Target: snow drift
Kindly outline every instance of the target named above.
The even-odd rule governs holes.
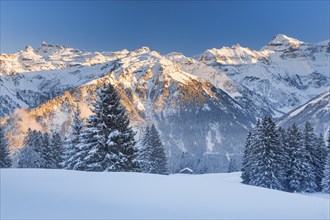
[[[300,195],[240,184],[240,173],[195,175],[181,174],[166,176],[136,173],[111,173],[105,172],[101,173],[60,170],[26,169],[0,169],[1,179],[1,219],[106,219],[222,219],[330,219],[330,194],[316,194]]]

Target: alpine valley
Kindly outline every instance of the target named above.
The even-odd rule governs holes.
[[[204,53],[191,57],[175,52],[164,55],[145,47],[132,51],[123,50],[116,52],[85,52],[68,47],[43,43],[36,50],[30,46],[14,54],[0,54],[0,123],[5,124],[11,152],[15,156],[21,147],[26,131],[30,127],[44,132],[54,130],[58,131],[63,137],[68,135],[73,113],[78,103],[82,111],[81,117],[85,118],[92,113],[89,108],[95,97],[95,89],[107,82],[113,83],[121,96],[121,102],[126,108],[131,118],[131,124],[136,132],[136,140],[140,140],[141,132],[145,126],[154,123],[161,135],[169,161],[170,172],[175,173],[188,166],[195,173],[226,172],[230,161],[240,164],[247,132],[252,128],[256,120],[266,115],[271,115],[277,119],[278,124],[285,127],[295,122],[302,127],[307,119],[313,124],[317,132],[328,135],[330,114],[329,99],[330,95],[329,84],[330,41],[315,43],[308,43],[280,34],[272,39],[269,43],[258,51],[236,45],[219,49],[208,49]]]

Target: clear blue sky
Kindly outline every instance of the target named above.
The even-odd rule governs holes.
[[[117,51],[125,48],[131,50],[144,46],[149,46],[152,50],[156,50],[163,54],[173,51],[181,52],[187,55],[193,55],[198,54],[209,48],[228,46],[239,43],[243,46],[258,49],[270,41],[273,36],[280,33],[308,42],[317,42],[329,39],[329,1],[178,1],[164,1],[158,2],[144,1],[18,1],[1,1],[1,53],[13,53],[29,45],[37,48],[42,41],[57,44],[67,45],[85,51]]]

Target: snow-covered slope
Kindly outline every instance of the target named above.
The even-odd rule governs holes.
[[[60,170],[25,169],[1,169],[1,188],[0,201],[1,206],[0,219],[7,219],[329,219],[330,207],[330,201],[329,194],[308,194],[304,195],[284,192],[240,184],[240,173],[196,175],[179,174],[166,176],[136,173],[107,173],[83,172]]]
[[[328,132],[330,129],[330,90],[327,91],[309,101],[290,112],[286,114],[277,121],[279,126],[287,127],[294,123],[296,123],[299,127],[303,127],[308,120],[312,125],[317,133],[322,133],[326,137],[328,136]]]

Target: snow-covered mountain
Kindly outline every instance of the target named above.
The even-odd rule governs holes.
[[[266,46],[257,51],[237,45],[230,47],[224,47],[220,49],[210,49],[192,59],[176,54],[169,56],[174,60],[184,69],[207,80],[216,86],[223,89],[229,94],[237,100],[245,103],[249,103],[249,101],[258,102],[258,106],[263,107],[258,111],[266,110],[276,116],[280,116],[285,113],[304,103],[323,92],[328,88],[330,80],[329,70],[330,54],[330,40],[315,44],[307,43],[279,34],[272,39]]]
[[[294,123],[295,123],[302,128],[307,121],[311,122],[311,123],[314,128],[316,133],[322,133],[322,135],[326,137],[328,136],[328,132],[330,128],[330,89],[304,104],[290,112],[281,117],[278,121],[278,125],[283,127],[287,127]]]
[[[64,136],[69,127],[72,111],[77,102],[81,105],[86,117],[90,114],[88,107],[94,98],[96,88],[105,81],[109,81],[114,84],[120,92],[122,100],[132,118],[132,123],[136,128],[141,127],[143,123],[155,123],[160,131],[169,156],[171,169],[174,173],[187,166],[193,168],[195,172],[210,172],[225,171],[228,166],[229,155],[238,157],[242,149],[245,135],[255,117],[248,111],[243,108],[225,92],[208,82],[182,70],[170,60],[146,48],[142,48],[136,51],[128,53],[125,57],[97,65],[84,67],[78,66],[55,70],[28,72],[1,77],[2,116],[8,112],[11,115],[6,117],[8,130],[14,133],[12,137],[12,147],[21,145],[25,130],[31,125],[47,132],[53,129],[60,130]],[[30,109],[25,110],[21,107]]]
[[[45,42],[43,42],[40,47],[35,49],[30,46],[26,46],[25,50],[22,50],[14,54],[0,54],[0,74],[7,75],[18,73],[33,71],[52,70],[57,69],[61,69],[70,67],[75,66],[91,66],[113,60],[124,56],[130,53],[126,50],[115,52],[81,52],[80,50],[72,48],[65,46],[49,44]]]
[[[329,41],[316,44],[305,43],[283,35],[277,35],[269,44],[258,51],[236,45],[230,48],[212,49],[192,58],[179,53],[171,53],[164,56],[145,47],[132,51],[123,50],[118,52],[82,52],[76,49],[43,43],[37,50],[29,47],[15,54],[0,54],[0,113],[1,121],[6,123],[13,151],[20,147],[27,127],[33,127],[43,131],[58,130],[65,136],[69,128],[72,112],[78,102],[82,108],[82,117],[87,117],[90,113],[89,107],[95,96],[95,89],[105,81],[109,81],[115,85],[122,97],[122,101],[132,118],[132,124],[138,132],[147,124],[154,123],[161,133],[170,162],[171,171],[175,172],[190,166],[196,173],[226,171],[230,158],[240,159],[246,134],[257,118],[267,115],[281,116],[303,103],[325,91],[329,84],[329,64],[330,48]]]

